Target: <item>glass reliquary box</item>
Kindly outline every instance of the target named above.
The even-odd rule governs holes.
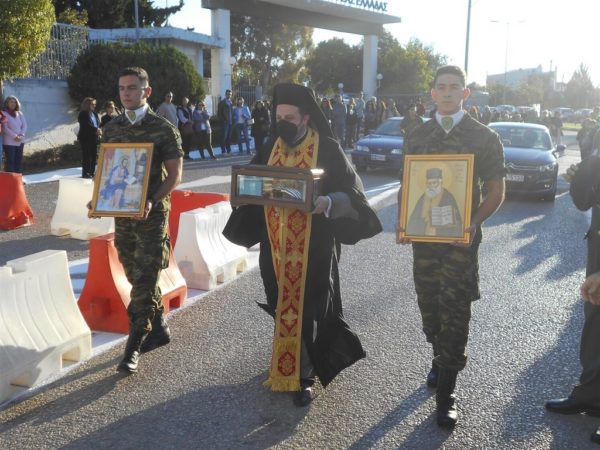
[[[324,172],[320,169],[295,168],[274,166],[256,165],[232,165],[232,176],[230,201],[233,206],[249,204],[262,205],[271,205],[284,208],[296,208],[308,213],[314,209],[314,200],[320,193],[319,185]]]

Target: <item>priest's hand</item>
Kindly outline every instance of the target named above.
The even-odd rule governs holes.
[[[570,183],[572,179],[578,170],[580,166],[579,162],[578,164],[572,164],[566,171],[566,172],[563,176],[563,177],[566,181]]]
[[[590,303],[594,305],[600,305],[600,272],[589,275],[581,286],[580,291],[583,298]]]
[[[328,211],[330,207],[331,203],[331,199],[327,196],[320,196],[318,197],[317,197],[314,203],[315,206],[312,212],[312,214],[323,214],[323,212],[327,218],[328,216]]]

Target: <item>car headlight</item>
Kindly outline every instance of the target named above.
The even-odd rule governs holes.
[[[364,152],[368,152],[369,150],[370,149],[366,146],[360,145],[356,145],[355,148],[358,151]]]
[[[390,154],[398,155],[402,154],[402,149],[392,149],[390,152]]]
[[[551,164],[544,165],[539,167],[539,171],[543,172],[548,171],[553,171],[556,169],[557,163],[549,163]]]

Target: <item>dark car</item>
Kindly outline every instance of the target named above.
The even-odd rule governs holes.
[[[529,123],[497,122],[488,125],[499,134],[504,146],[506,169],[507,167],[506,184],[507,192],[532,194],[538,196],[547,201],[553,201],[556,195],[558,172],[558,163],[555,153],[565,151],[565,145],[558,145],[555,149],[547,127],[541,125]]]
[[[365,172],[368,167],[375,168],[392,168],[402,170],[404,158],[403,149],[404,139],[400,130],[400,124],[403,117],[393,117],[388,119],[370,134],[357,141],[351,154],[353,162],[358,172]]]

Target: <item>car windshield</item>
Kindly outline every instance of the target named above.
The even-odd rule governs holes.
[[[552,148],[551,140],[549,135],[545,130],[537,128],[517,127],[497,127],[491,126],[499,135],[504,146],[510,147],[527,148],[543,150],[548,150]]]
[[[400,128],[401,120],[387,120],[380,125],[374,132],[374,134],[393,136],[402,136]]]

